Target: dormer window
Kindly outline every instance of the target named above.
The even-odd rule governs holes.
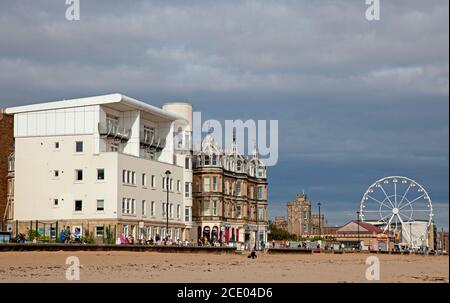
[[[241,171],[242,165],[241,161],[238,161],[237,164],[237,171]]]
[[[212,165],[215,166],[217,165],[217,157],[218,156],[214,155],[212,157]]]
[[[204,164],[205,166],[210,165],[210,156],[208,156],[206,155],[204,159]]]

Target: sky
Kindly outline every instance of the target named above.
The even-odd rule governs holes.
[[[320,202],[328,225],[340,225],[355,218],[362,195],[374,181],[384,176],[399,175],[408,176],[424,186],[432,199],[437,227],[449,228],[449,2],[445,0],[381,0],[380,21],[367,21],[365,0],[273,1],[101,1],[80,0],[80,21],[68,21],[65,16],[68,7],[63,0],[0,0],[0,107],[5,107],[118,92],[157,106],[169,101],[188,101],[205,119],[279,120],[279,160],[268,172],[270,217],[286,214],[286,203],[304,190],[315,206]]]

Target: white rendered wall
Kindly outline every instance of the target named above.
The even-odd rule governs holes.
[[[117,218],[117,153],[104,153],[94,156],[94,144],[93,135],[81,135],[79,136],[62,136],[40,137],[16,138],[15,145],[15,207],[14,212],[15,220],[45,220],[97,218],[95,219]],[[102,213],[96,211],[96,199],[104,199],[105,209]],[[97,168],[105,168],[105,181],[97,181]],[[84,149],[82,153],[75,153],[75,141],[83,141]],[[75,213],[74,204],[75,200],[83,200],[83,210]],[[75,180],[75,169],[83,169],[83,181],[79,182]],[[55,198],[59,199],[59,206],[54,207],[53,202]],[[54,148],[54,142],[59,142],[60,146],[58,150]],[[59,171],[59,177],[54,177],[54,169]]]
[[[69,135],[92,134],[96,132],[99,119],[99,106],[92,105],[94,106],[86,106],[71,108],[19,113],[14,115],[14,137],[40,136]]]
[[[128,170],[136,172],[136,185],[123,184],[121,177],[118,181],[118,204],[117,206],[120,211],[120,217],[125,219],[148,220],[166,222],[166,216],[162,217],[162,204],[167,201],[167,192],[162,187],[162,181],[166,171],[170,170],[173,181],[173,191],[169,191],[169,200],[173,205],[173,219],[168,220],[171,222],[183,223],[184,211],[183,198],[184,192],[182,186],[180,192],[177,191],[177,181],[183,182],[183,171],[182,167],[172,165],[156,161],[144,159],[123,154],[119,154],[118,169],[120,176],[123,170]],[[121,214],[122,198],[130,198],[136,200],[136,215],[125,214]],[[144,218],[142,215],[142,202],[144,199],[147,203],[147,214]],[[180,204],[181,210],[180,219],[176,219],[176,206]],[[151,211],[150,209],[152,200],[155,202],[155,216],[151,216]],[[155,187],[151,187],[151,176],[154,175],[156,179]],[[147,181],[146,187],[142,183],[142,174],[145,173]]]

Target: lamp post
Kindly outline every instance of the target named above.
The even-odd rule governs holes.
[[[358,250],[360,250],[360,224],[359,226],[360,222],[360,211],[355,212],[357,213],[357,226],[358,224],[357,228],[358,242]]]
[[[318,205],[319,221],[319,238],[321,235],[321,204],[319,201]]]
[[[168,240],[169,222],[169,182],[170,184],[169,180],[171,173],[168,169],[165,173],[166,175],[166,189],[167,193],[166,208],[166,227],[165,244],[166,244]]]

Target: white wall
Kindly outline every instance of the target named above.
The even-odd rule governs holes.
[[[92,134],[96,132],[99,119],[99,106],[83,106],[81,107],[41,111],[20,113],[14,115],[14,137],[40,136],[69,135]]]
[[[117,153],[104,153],[94,156],[94,144],[93,135],[81,135],[79,136],[62,136],[40,137],[16,138],[15,145],[15,211],[15,220],[44,220],[98,218],[117,218]],[[96,199],[103,199],[105,203],[105,212],[96,212]],[[74,202],[77,198],[83,201],[83,212],[74,212]],[[75,153],[75,141],[84,141],[84,153]],[[97,181],[97,168],[105,168],[105,181]],[[83,182],[75,181],[75,169],[83,169]],[[59,206],[53,206],[53,198],[59,198]],[[59,151],[54,148],[54,142],[59,142],[60,146]],[[59,177],[55,178],[53,174],[53,170],[59,170]]]
[[[136,200],[136,215],[120,214],[120,217],[125,219],[150,220],[165,222],[166,218],[162,216],[162,204],[166,202],[167,198],[167,194],[162,187],[162,180],[167,170],[171,170],[171,177],[174,181],[173,191],[169,192],[169,200],[173,205],[173,220],[168,221],[173,222],[184,223],[184,212],[183,197],[184,193],[182,185],[180,193],[177,190],[177,179],[183,184],[183,171],[182,167],[172,165],[151,160],[144,159],[123,154],[119,154],[118,169],[120,177],[123,170],[128,170],[136,172],[136,185],[128,185],[122,183],[121,176],[118,181],[118,208],[121,214],[122,198],[130,198]],[[142,215],[142,200],[147,201],[147,215],[144,219]],[[155,209],[156,213],[154,217],[151,216],[150,209],[152,200],[156,205]],[[176,205],[180,205],[181,209],[180,219],[176,219]],[[147,177],[147,187],[143,186],[141,180],[143,172]],[[151,177],[153,174],[156,178],[156,183],[153,189],[151,185]]]

